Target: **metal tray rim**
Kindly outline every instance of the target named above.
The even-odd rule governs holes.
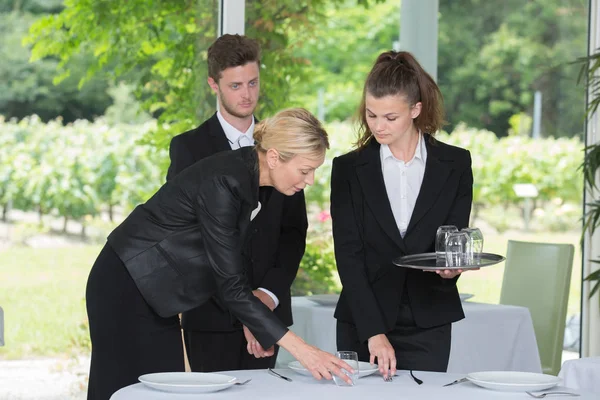
[[[427,270],[452,269],[472,269],[494,265],[505,260],[505,257],[497,254],[489,253],[481,253],[482,261],[481,263],[472,265],[464,265],[456,267],[439,267],[434,265],[430,266],[416,265],[410,265],[411,262],[432,260],[430,261],[436,261],[436,253],[423,253],[404,256],[399,257],[393,260],[393,264],[397,266],[404,267]]]

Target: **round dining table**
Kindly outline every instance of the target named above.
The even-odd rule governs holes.
[[[600,357],[586,357],[578,359],[568,360],[564,362],[559,373],[559,375],[568,386],[589,391],[596,393],[598,398],[600,399]]]
[[[465,374],[413,371],[414,376],[423,381],[422,385],[417,384],[407,371],[398,371],[397,375],[388,383],[378,373],[358,379],[356,386],[336,386],[333,381],[316,380],[312,377],[298,374],[288,368],[279,368],[277,372],[292,379],[288,381],[270,374],[267,370],[228,371],[222,373],[237,378],[240,382],[251,378],[249,383],[242,385],[235,385],[218,392],[191,394],[169,393],[150,388],[141,383],[130,385],[114,393],[110,400],[194,400],[210,399],[231,400],[249,399],[306,400],[326,399],[331,400],[359,400],[375,398],[411,400],[424,399],[463,400],[502,399],[533,399],[525,392],[512,392],[489,390],[467,382],[445,387],[443,385],[464,377]],[[587,400],[598,400],[597,394],[556,386],[548,391],[566,390],[581,395],[576,399]],[[565,395],[560,398],[570,398]]]

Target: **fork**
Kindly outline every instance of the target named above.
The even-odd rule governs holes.
[[[251,379],[248,379],[242,382],[236,382],[233,384],[238,385],[244,385],[251,381],[253,379],[249,378]]]
[[[390,373],[387,377],[383,377],[383,380],[386,382],[392,382],[393,380],[392,376]]]
[[[534,393],[527,391],[526,393],[532,397],[535,398],[544,398],[549,395],[561,395],[576,396],[580,396],[580,394],[568,392],[554,392],[538,393]]]

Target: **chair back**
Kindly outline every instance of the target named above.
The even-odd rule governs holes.
[[[521,306],[529,308],[533,323],[543,371],[545,373],[557,375],[560,370],[569,291],[574,253],[574,246],[570,244],[538,243],[508,240],[508,245],[500,299],[500,304]]]

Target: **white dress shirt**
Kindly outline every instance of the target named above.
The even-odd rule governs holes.
[[[242,132],[240,131],[225,120],[220,111],[217,111],[217,117],[233,151],[240,148],[254,145],[253,133],[255,126],[254,118],[252,118],[252,123],[246,132]],[[276,295],[267,289],[260,287],[257,289],[264,292],[270,296],[274,302],[276,308],[279,304],[279,301]]]
[[[252,118],[252,122],[250,126],[245,133],[240,131],[225,120],[220,111],[217,111],[217,117],[229,142],[232,150],[240,149],[238,148],[254,145],[253,133],[255,127],[254,118]]]
[[[384,181],[388,197],[396,224],[402,237],[404,237],[420,190],[425,170],[427,156],[427,152],[424,140],[422,134],[419,134],[419,138],[413,158],[406,163],[394,157],[388,145],[384,144],[380,146],[380,154]]]

